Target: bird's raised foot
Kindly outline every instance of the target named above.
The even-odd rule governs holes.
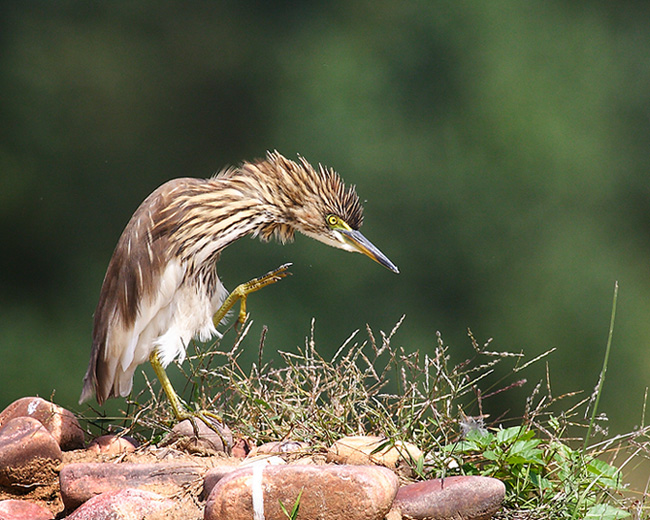
[[[227,313],[239,299],[240,303],[240,308],[236,324],[236,326],[240,326],[245,322],[247,317],[246,308],[247,296],[267,286],[277,282],[291,274],[288,269],[292,264],[286,263],[262,276],[253,279],[237,286],[229,295],[214,316],[213,321],[216,327],[221,322]]]
[[[236,287],[231,294],[236,294],[238,299],[240,300],[240,309],[237,321],[237,325],[241,326],[246,321],[247,317],[246,309],[247,297],[250,294],[279,281],[292,273],[287,270],[292,264],[288,262],[260,277],[254,278],[251,280]]]
[[[288,269],[293,263],[286,263],[262,276],[253,279],[236,287],[233,292],[239,291],[242,292],[242,296],[249,294],[278,281],[291,274]]]

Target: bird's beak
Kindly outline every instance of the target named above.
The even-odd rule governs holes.
[[[399,273],[398,268],[376,247],[357,230],[349,229],[338,229],[347,244],[351,246],[355,250],[367,256],[395,273]]]

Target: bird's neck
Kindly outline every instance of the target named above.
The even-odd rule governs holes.
[[[281,207],[273,202],[273,187],[252,176],[232,174],[226,177],[207,180],[195,188],[193,193],[183,200],[184,213],[181,223],[175,231],[176,243],[183,244],[183,250],[178,252],[182,258],[196,265],[201,265],[215,260],[223,249],[240,238],[247,235],[259,236],[265,242],[274,236],[282,242],[291,241],[294,235],[294,230],[287,222],[286,212],[290,205],[285,204]]]

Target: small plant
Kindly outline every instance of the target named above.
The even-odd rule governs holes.
[[[280,507],[288,520],[296,520],[298,514],[300,503],[301,497],[303,492],[302,488],[298,495],[290,512],[286,508],[280,499],[279,502]]]
[[[463,473],[496,477],[506,484],[506,504],[512,508],[534,509],[544,507],[548,514],[551,504],[558,515],[562,512],[584,509],[587,517],[598,511],[603,519],[625,518],[631,516],[628,512],[610,505],[605,513],[599,500],[604,494],[621,491],[623,487],[619,469],[598,458],[584,458],[580,450],[574,450],[558,439],[548,441],[538,437],[535,431],[525,427],[512,427],[491,432],[476,429],[469,432],[463,440],[447,448],[449,454],[458,460]]]

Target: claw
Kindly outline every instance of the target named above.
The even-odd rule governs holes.
[[[221,322],[227,313],[239,299],[240,303],[240,309],[235,327],[237,328],[244,324],[247,318],[246,307],[246,303],[248,295],[280,280],[291,274],[287,269],[293,264],[286,263],[262,276],[251,280],[236,287],[229,295],[213,317],[213,321],[216,327]]]

